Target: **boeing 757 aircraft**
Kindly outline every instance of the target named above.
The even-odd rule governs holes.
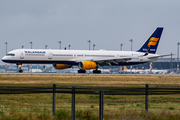
[[[78,66],[79,68],[78,73],[86,73],[86,70],[94,69],[92,73],[101,73],[101,71],[97,69],[99,68],[97,67],[106,65],[113,66],[118,66],[131,65],[140,64],[153,61],[161,58],[165,56],[171,56],[169,55],[159,55],[155,54],[158,46],[163,29],[164,28],[158,27],[154,32],[139,50],[135,51],[112,51],[100,50],[96,51],[82,50],[68,50],[38,49],[18,49],[10,51],[7,55],[2,58],[2,61],[8,63],[13,63],[18,65],[19,67],[19,72],[24,72],[21,68],[22,63],[23,64],[53,64],[54,68],[57,69],[65,69],[69,68],[73,66]]]

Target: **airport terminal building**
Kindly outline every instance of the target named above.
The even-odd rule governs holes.
[[[152,68],[155,69],[163,70],[164,69],[170,69],[174,71],[177,71],[177,58],[162,58],[158,60],[152,62]],[[17,72],[18,68],[17,70],[17,66],[16,68],[14,63],[13,66],[14,66],[12,69],[11,65],[12,67],[12,64],[7,64],[7,68],[5,65],[0,65],[0,72],[5,72],[6,68],[8,72],[9,71]],[[147,63],[135,65],[132,66],[133,69],[140,69],[145,68],[143,69],[148,69],[150,68],[150,64],[149,62]],[[103,66],[104,69],[117,69],[117,70],[121,68],[118,66]],[[24,69],[27,73],[28,72],[30,68],[29,69],[29,65],[24,65],[27,67],[24,67]],[[42,70],[44,69],[43,66],[44,65],[38,65],[40,70],[41,68]],[[37,65],[33,65],[34,67],[35,69]],[[127,66],[128,69],[130,69],[130,66]],[[51,67],[50,69],[52,69]],[[48,67],[47,68],[48,70]],[[26,69],[28,70],[25,70]]]
[[[162,58],[158,60],[152,62],[152,69],[157,69],[161,70],[166,69],[170,69],[174,71],[178,70],[177,69],[177,58]],[[149,69],[150,67],[150,62],[147,63],[135,65],[132,66],[133,69],[140,69],[144,68],[145,69]],[[118,67],[112,66],[109,68],[114,69]],[[104,68],[108,68],[110,66],[104,66],[106,67],[102,67]],[[130,66],[127,66],[128,69],[130,69]],[[123,70],[123,67],[122,68]]]
[[[158,60],[152,62],[153,69],[172,69],[177,68],[177,58],[162,58]],[[149,63],[146,63],[140,66],[139,65],[136,67],[141,68],[141,66],[144,66],[144,68],[149,68]]]

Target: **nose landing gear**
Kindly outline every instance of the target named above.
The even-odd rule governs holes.
[[[19,73],[22,73],[23,72],[22,65],[23,64],[19,64],[18,66],[19,70]]]
[[[24,71],[21,69],[20,68],[19,73],[22,73]]]

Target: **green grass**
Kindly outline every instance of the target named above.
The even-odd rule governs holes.
[[[98,100],[99,98],[99,96],[97,95],[90,95],[89,98],[91,100]]]
[[[65,118],[71,119],[71,95],[63,94],[57,94],[56,105],[56,115],[52,117],[52,94],[30,94],[24,95],[2,95],[0,96],[4,99],[0,101],[4,108],[3,112],[0,112],[0,119],[29,119],[31,118],[36,120],[37,119],[67,119]],[[149,111],[150,112],[146,113],[143,112],[145,108],[144,103],[144,99],[142,96],[138,97],[134,96],[120,96],[122,98],[119,100],[119,96],[115,96],[113,97],[115,98],[117,97],[117,99],[110,99],[112,98],[108,95],[105,99],[104,107],[105,113],[105,119],[141,119],[153,120],[155,119],[160,120],[161,118],[163,119],[176,118],[173,116],[177,116],[178,119],[180,115],[179,114],[180,107],[179,103],[173,103],[173,101],[169,102],[170,106],[167,106],[167,102],[163,102],[163,100],[159,103],[155,102],[154,104],[153,102],[149,104]],[[96,97],[98,96],[96,95],[76,95],[76,119],[90,119],[88,120],[94,119],[98,119],[99,107],[99,101]],[[97,99],[93,100],[88,98],[93,98],[94,97]],[[157,95],[157,99],[164,98],[162,97],[158,97]],[[26,100],[29,98],[33,98],[28,101]],[[160,116],[162,115],[166,115],[164,117]],[[122,102],[122,101],[127,101],[123,103]],[[16,100],[15,98],[20,98]],[[155,99],[155,95],[154,98],[152,99]],[[173,97],[173,95],[170,96]]]
[[[167,86],[176,84],[177,86],[180,85],[179,79],[180,77],[169,77],[159,76],[161,77],[153,76],[95,76],[91,75],[77,76],[78,75],[73,76],[45,75],[0,75],[0,86],[16,86],[23,87],[28,86],[45,87],[52,87],[52,83],[57,83],[57,87],[70,87],[76,85],[76,87],[105,87],[103,88],[114,87],[118,88],[121,87],[145,87],[146,83],[150,84],[150,87],[162,87],[162,83]],[[149,112],[145,112],[145,95],[106,95],[105,93],[104,100],[104,115],[105,119],[109,120],[114,119],[123,119],[127,120],[132,119],[154,120],[169,119],[176,120],[180,118],[179,111],[180,113],[180,106],[179,102],[180,98],[180,95],[149,95]],[[71,99],[72,95],[70,94],[56,93],[56,115],[52,117],[52,93],[42,94],[0,94],[0,120],[19,119],[30,119],[34,120],[45,119],[55,119],[53,120],[62,119],[71,119]],[[90,120],[99,119],[99,95],[94,95],[92,94],[88,95],[80,94],[76,94],[76,120]]]
[[[71,115],[70,117],[70,111],[69,111],[65,109],[61,109],[56,112],[56,118],[58,119],[62,119],[60,120],[65,119],[70,119]]]
[[[107,103],[107,105],[116,105],[118,104],[112,103]]]
[[[175,110],[175,108],[174,107],[170,107],[167,109],[171,110]]]

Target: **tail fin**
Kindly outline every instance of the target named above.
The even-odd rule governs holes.
[[[124,70],[128,70],[126,66],[124,66]]]
[[[143,68],[142,66],[142,70],[145,70],[144,66]]]
[[[145,43],[137,52],[142,52],[146,53],[146,52],[150,53],[155,54],[158,46],[158,44],[160,40],[160,39],[163,29],[162,27],[158,27],[154,32]]]

